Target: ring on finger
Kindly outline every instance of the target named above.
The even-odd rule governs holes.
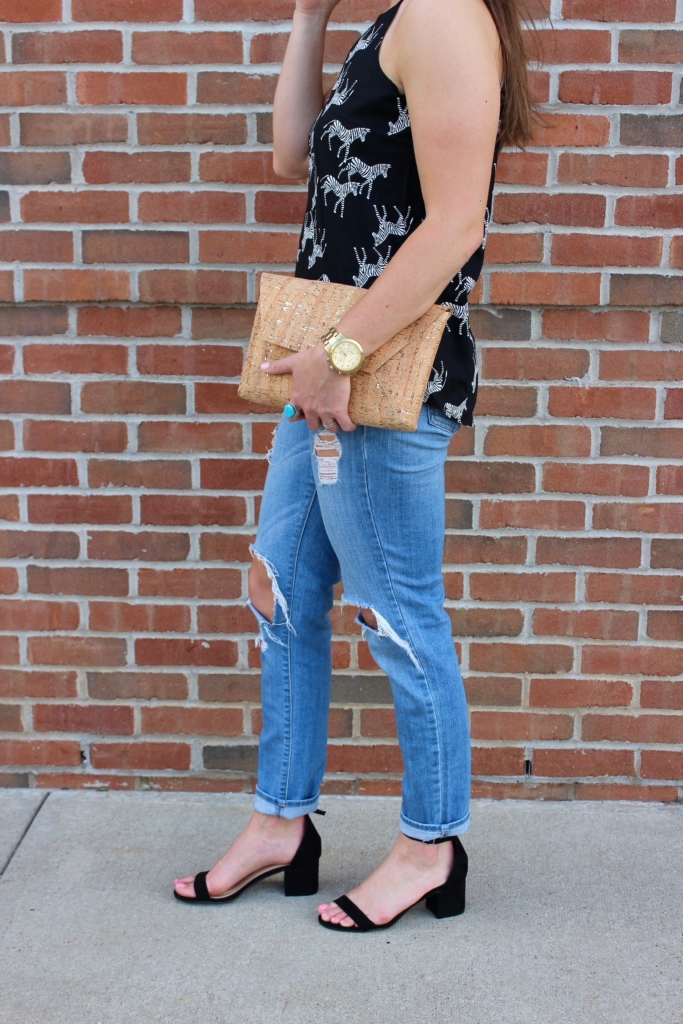
[[[284,407],[283,411],[285,416],[289,420],[293,419],[302,411],[298,407],[293,404],[288,402]]]

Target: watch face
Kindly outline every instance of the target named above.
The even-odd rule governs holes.
[[[361,362],[361,354],[357,346],[349,341],[341,341],[334,349],[332,355],[332,361],[336,368],[342,372],[349,372],[355,370]]]

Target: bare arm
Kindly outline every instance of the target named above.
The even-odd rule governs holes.
[[[275,173],[283,178],[300,179],[306,177],[308,169],[308,138],[310,130],[323,105],[322,69],[326,29],[332,11],[340,0],[298,0],[294,13],[292,28],[274,99],[273,128],[274,141],[273,154],[273,165]]]

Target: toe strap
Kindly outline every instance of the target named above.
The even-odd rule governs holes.
[[[339,908],[349,917],[353,920],[359,931],[368,931],[376,929],[378,926],[366,916],[360,908],[345,894],[334,900],[334,901]]]
[[[206,902],[211,900],[211,897],[208,891],[206,880],[208,872],[204,871],[198,873],[195,877],[193,882],[194,886],[195,898],[197,901]]]

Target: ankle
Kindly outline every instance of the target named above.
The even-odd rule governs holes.
[[[303,817],[299,817],[290,819],[275,815],[264,814],[258,811],[254,811],[248,827],[267,839],[286,838],[303,830]]]

